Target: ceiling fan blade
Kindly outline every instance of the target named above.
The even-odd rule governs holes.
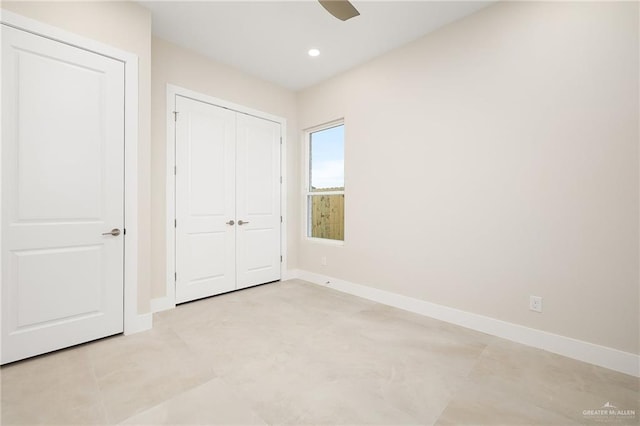
[[[332,15],[340,20],[345,21],[361,14],[356,9],[348,0],[318,0],[321,5]]]

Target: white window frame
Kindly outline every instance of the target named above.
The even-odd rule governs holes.
[[[305,215],[303,222],[303,238],[307,241],[336,246],[343,246],[346,239],[346,232],[343,240],[336,240],[324,238],[313,237],[309,236],[310,232],[310,217],[309,204],[308,200],[310,195],[342,195],[346,197],[345,190],[339,191],[326,191],[314,192],[310,191],[311,181],[310,183],[311,155],[311,134],[320,131],[346,124],[344,118],[340,118],[320,125],[309,128],[304,130],[304,159],[303,163],[305,180],[303,190],[303,211]],[[346,225],[346,208],[343,219]],[[344,160],[344,152],[343,154],[343,162]]]

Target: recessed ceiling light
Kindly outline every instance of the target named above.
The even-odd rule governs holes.
[[[313,48],[308,51],[309,56],[314,57],[318,56],[320,53],[321,52],[317,49]]]

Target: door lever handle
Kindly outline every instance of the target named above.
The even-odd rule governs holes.
[[[228,225],[232,225],[231,226],[235,224],[234,220],[231,220],[225,223]]]
[[[251,222],[240,220],[238,221],[238,225],[248,224]]]
[[[119,236],[121,232],[120,231],[118,228],[114,228],[109,232],[102,233],[103,237],[104,235]]]

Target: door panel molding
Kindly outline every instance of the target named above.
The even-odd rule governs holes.
[[[125,87],[124,92],[124,137],[125,141],[124,154],[125,183],[124,206],[124,223],[126,230],[124,241],[124,334],[130,334],[150,329],[152,325],[151,313],[138,314],[138,195],[138,100],[138,56],[134,54],[111,46],[14,13],[2,10],[0,21],[3,26],[10,27],[120,61],[124,64]],[[0,224],[5,210],[0,201]],[[2,235],[0,235],[0,253],[2,249]],[[3,276],[2,265],[0,261],[0,276]],[[0,163],[0,177],[2,172]]]
[[[280,266],[281,278],[287,269],[287,223],[286,210],[287,204],[286,187],[287,179],[286,172],[287,134],[286,119],[278,116],[267,113],[175,85],[167,84],[166,111],[166,132],[167,136],[166,145],[166,218],[165,224],[166,246],[166,271],[165,296],[151,300],[151,311],[155,312],[174,308],[176,303],[175,289],[176,259],[175,246],[175,206],[176,199],[175,176],[176,153],[175,146],[176,127],[175,122],[175,98],[179,96],[221,107],[240,113],[271,121],[280,125],[282,141],[280,152],[280,173],[282,180],[280,187],[280,209],[282,217],[280,229],[281,251],[283,258]]]

